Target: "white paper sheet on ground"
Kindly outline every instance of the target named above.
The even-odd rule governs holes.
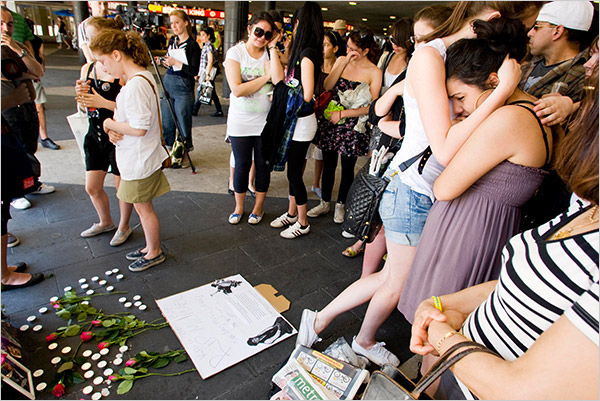
[[[172,49],[170,50],[169,51],[169,56],[172,57],[186,65],[188,65],[187,55],[186,57],[185,49]],[[173,66],[173,70],[175,71],[179,71],[182,69],[181,67]]]
[[[207,378],[267,348],[297,333],[296,329],[276,311],[274,307],[239,274],[212,283],[158,300],[156,302],[203,379]]]

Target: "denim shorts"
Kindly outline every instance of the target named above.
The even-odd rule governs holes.
[[[417,246],[421,236],[432,202],[429,196],[419,193],[413,190],[401,181],[399,175],[393,175],[383,195],[379,206],[379,210],[384,226],[386,239],[396,244],[412,246]],[[391,175],[386,172],[387,177]]]

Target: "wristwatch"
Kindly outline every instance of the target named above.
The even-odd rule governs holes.
[[[22,49],[20,55],[19,53],[19,58],[23,58],[26,54],[27,56],[27,51],[26,49]]]

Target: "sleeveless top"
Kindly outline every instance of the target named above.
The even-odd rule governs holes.
[[[405,90],[403,95],[406,127],[402,146],[390,164],[390,168],[397,169],[400,164],[419,154],[429,146],[429,142],[420,116],[416,98],[408,94],[408,90]],[[415,191],[428,196],[434,201],[433,189],[433,184],[436,178],[440,175],[444,168],[435,158],[436,157],[432,154],[420,175],[418,171],[418,163],[415,163],[409,168],[401,174],[400,178],[403,183],[409,186]],[[421,46],[417,51],[424,47],[432,47],[437,50],[444,60],[446,59],[446,47],[441,39],[436,39]],[[411,67],[411,62],[408,63],[407,72]]]
[[[98,80],[95,73],[90,77],[90,73],[96,64],[95,62],[89,66],[86,76],[86,80],[91,80],[90,88],[93,88],[99,95],[108,100],[112,101],[116,101],[116,97],[120,93],[121,87],[119,78],[115,78],[113,82]],[[88,109],[88,117],[90,124],[90,131],[96,134],[97,140],[108,140],[107,134],[104,132],[103,123],[107,118],[112,118],[114,113],[111,109],[99,108],[93,112]]]

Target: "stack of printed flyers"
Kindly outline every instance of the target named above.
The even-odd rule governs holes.
[[[273,376],[272,381],[282,389],[270,399],[275,400],[329,400],[333,399],[352,400],[361,385],[368,380],[369,372],[365,369],[358,368],[348,363],[340,361],[315,350],[300,345],[295,348],[286,364]]]

